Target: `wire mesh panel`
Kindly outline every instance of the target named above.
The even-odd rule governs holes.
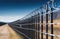
[[[18,33],[21,34],[26,38],[24,39],[40,39],[40,31],[39,33],[40,29],[40,23],[39,25],[40,21],[40,13],[36,13],[38,14],[33,14],[32,16],[28,17],[30,15],[32,14],[30,14],[27,16],[25,17],[27,18],[25,18],[21,20],[17,20],[16,23],[14,22],[8,24]]]

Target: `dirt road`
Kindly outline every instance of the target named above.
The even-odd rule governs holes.
[[[0,26],[0,39],[22,39],[24,38],[20,35],[19,35],[10,27],[9,26],[7,23],[6,25]]]

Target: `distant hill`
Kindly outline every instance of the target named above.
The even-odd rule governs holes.
[[[4,22],[0,22],[0,26],[1,26],[5,24],[8,24]]]

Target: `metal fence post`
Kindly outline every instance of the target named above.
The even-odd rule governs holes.
[[[37,31],[37,16],[36,15],[37,15],[35,11],[35,17],[34,16],[35,20],[35,28]],[[35,32],[35,39],[37,39],[37,32]]]
[[[48,33],[48,3],[46,6],[46,33]],[[48,39],[48,34],[46,34],[46,39]]]
[[[53,9],[52,7],[51,10],[51,23],[53,23],[53,11],[52,13]],[[51,34],[53,34],[53,24],[51,24]],[[53,39],[53,36],[51,36],[51,39]]]
[[[38,12],[38,31],[40,31],[40,14]],[[40,32],[38,32],[38,39],[40,39]]]
[[[43,32],[43,12],[41,12],[41,32]],[[43,39],[43,33],[41,33],[41,39]]]

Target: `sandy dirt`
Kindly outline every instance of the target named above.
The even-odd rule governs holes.
[[[22,39],[24,38],[20,35],[19,35],[10,27],[9,26],[7,23],[6,25],[0,26],[0,39]]]

